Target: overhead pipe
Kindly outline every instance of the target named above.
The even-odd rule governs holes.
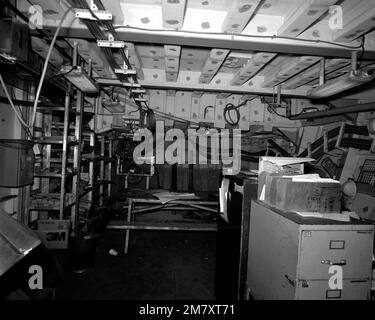
[[[359,104],[340,108],[321,111],[311,112],[306,112],[298,115],[292,116],[288,119],[293,120],[302,120],[311,119],[341,115],[353,113],[365,112],[370,111],[374,111],[375,109],[375,103],[373,102],[369,102],[371,103]]]

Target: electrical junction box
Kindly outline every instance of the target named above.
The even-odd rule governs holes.
[[[0,187],[6,187],[15,188],[33,184],[33,163],[34,159],[33,142],[28,140],[12,139],[0,139],[0,166],[1,170],[0,179]]]

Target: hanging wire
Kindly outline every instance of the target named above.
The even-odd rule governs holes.
[[[29,126],[27,127],[32,128],[33,128],[36,117],[37,109],[38,104],[41,91],[43,85],[49,62],[56,40],[61,28],[64,21],[68,14],[73,8],[71,5],[66,11],[62,17],[56,30],[50,45],[44,64],[43,69],[39,83],[36,93],[35,100],[32,113],[31,122]]]

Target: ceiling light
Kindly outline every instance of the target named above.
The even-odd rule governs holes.
[[[351,72],[333,80],[325,84],[311,90],[307,93],[307,97],[311,99],[316,99],[329,97],[345,91],[361,85],[370,81],[374,79],[374,76],[369,74],[366,72],[358,70],[359,71],[351,71]]]
[[[60,71],[68,81],[69,81],[76,87],[81,91],[87,93],[97,93],[99,92],[99,88],[96,82],[86,73],[82,67],[78,66],[74,67],[70,66],[62,66]]]

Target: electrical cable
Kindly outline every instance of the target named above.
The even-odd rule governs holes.
[[[49,60],[51,56],[56,40],[61,28],[64,21],[68,14],[73,8],[71,5],[66,11],[62,17],[56,30],[54,36],[52,40],[45,60],[42,73],[36,93],[35,100],[32,113],[31,122],[29,126],[27,127],[32,128],[33,128],[36,117],[38,103],[45,76],[47,71]]]
[[[223,114],[225,122],[230,125],[233,126],[234,126],[238,125],[240,118],[240,113],[236,107],[233,104],[229,103],[225,106]],[[234,110],[236,114],[236,121],[234,121],[230,113],[230,111],[232,111]],[[229,119],[227,118],[229,117]],[[227,116],[228,114],[228,117]]]
[[[224,108],[223,116],[226,123],[232,126],[237,126],[240,120],[240,113],[238,109],[245,105],[250,101],[253,99],[247,99],[240,103],[239,105],[235,106],[231,103],[228,103]],[[236,120],[233,120],[233,119],[230,112],[234,110],[236,115]]]
[[[10,96],[3,79],[2,75],[0,73],[0,79],[1,85],[10,104],[17,118],[26,131],[27,132],[29,132],[29,127],[28,125],[23,118],[21,114],[19,114],[17,109],[13,103],[13,102]]]
[[[204,109],[204,114],[203,118],[205,119],[209,108],[215,108],[213,106],[209,105],[210,106],[206,106]]]
[[[22,113],[22,111],[21,106],[14,102],[17,101],[16,96],[15,96],[13,87],[11,87],[11,96],[13,104],[17,106],[18,108],[19,114],[22,115],[22,119],[24,119]],[[24,127],[25,130],[27,135],[28,135],[30,139],[33,139],[33,137],[30,130],[28,129],[30,128]],[[32,104],[31,100],[29,103]]]

